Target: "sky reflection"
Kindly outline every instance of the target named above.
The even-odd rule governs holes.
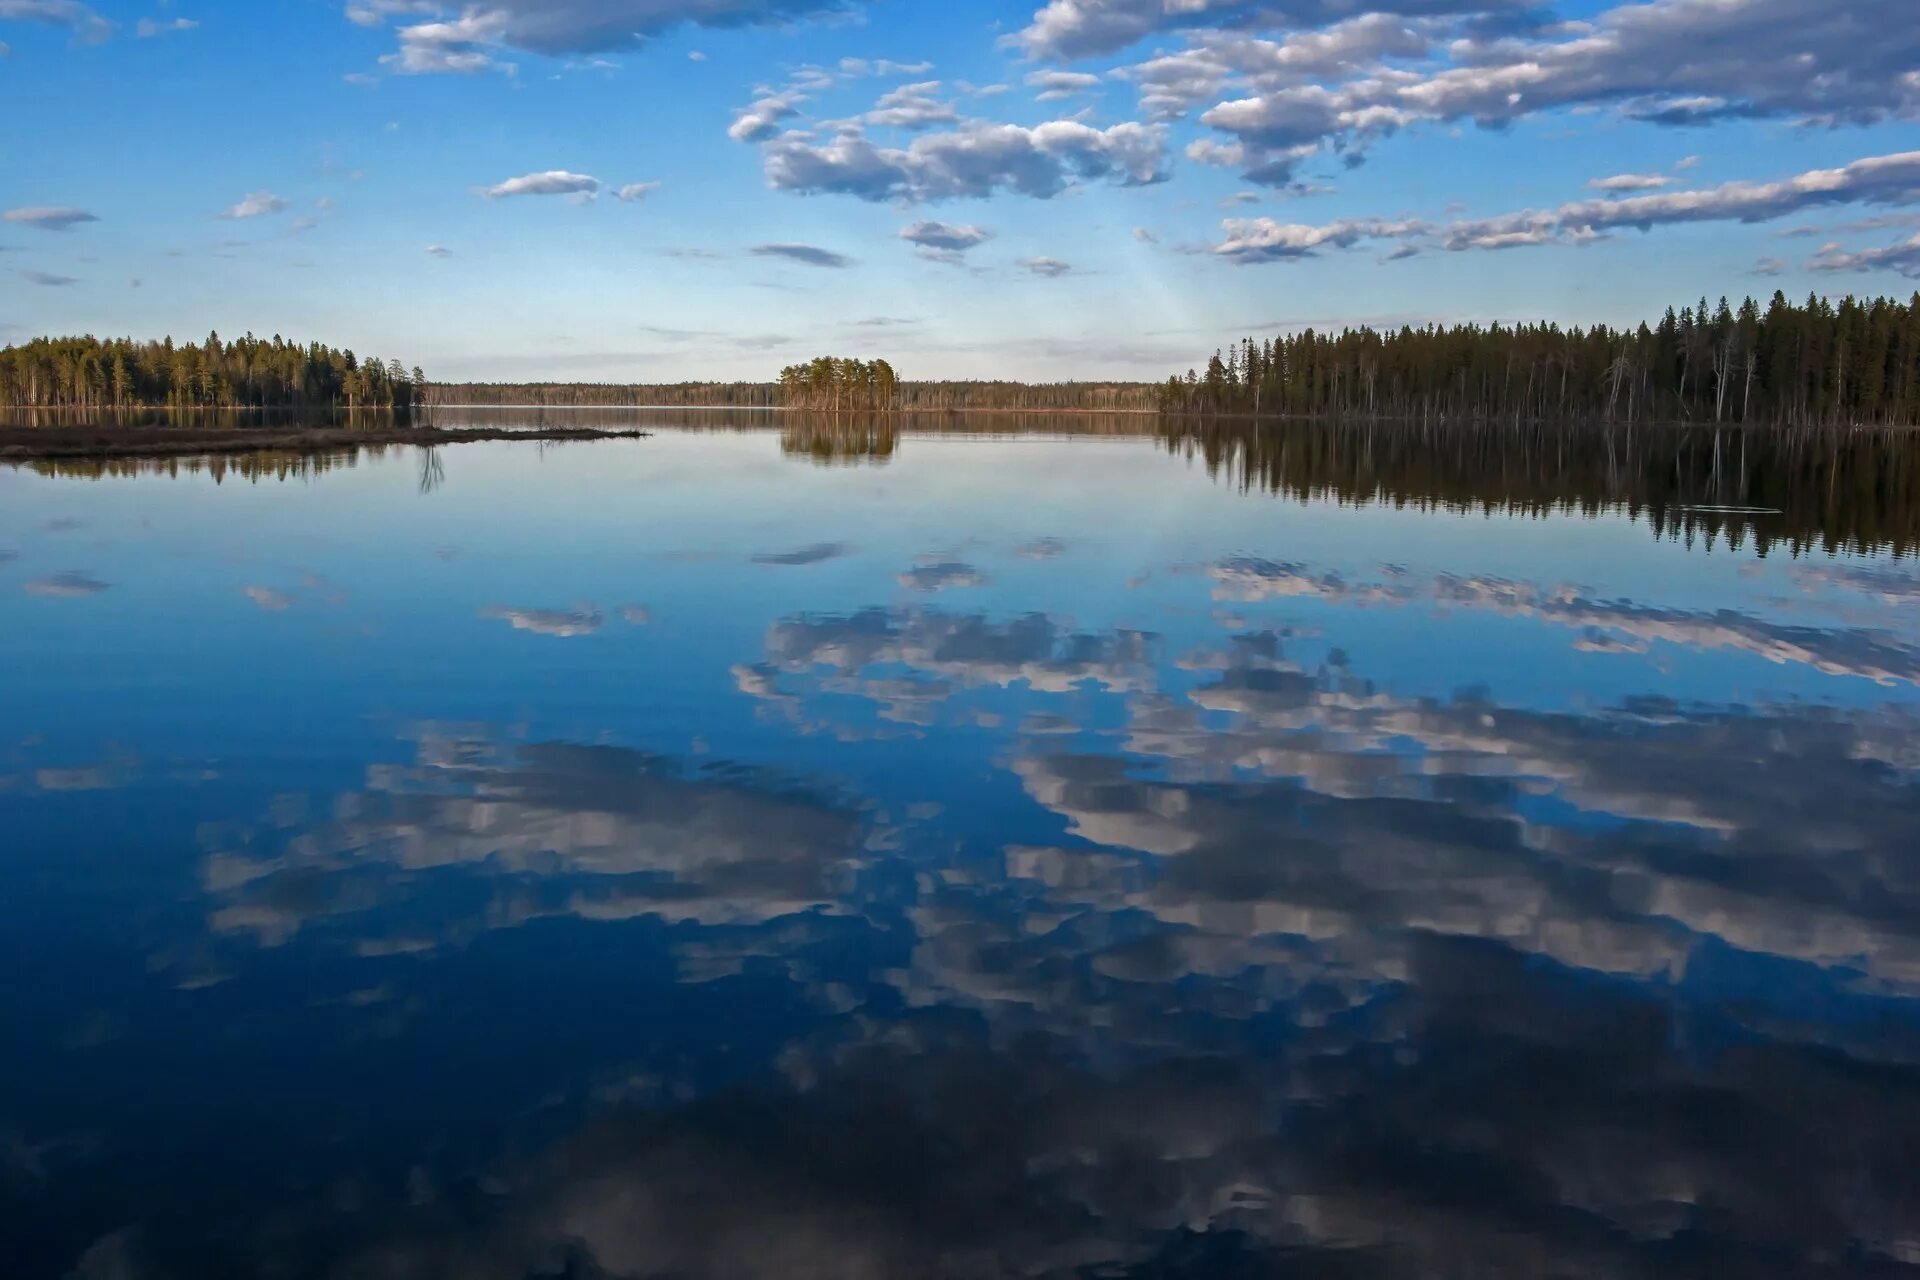
[[[672,433],[588,449],[460,448],[431,493],[397,450],[285,484],[221,485],[206,471],[75,479],[0,470],[0,724],[0,818],[12,891],[1,904],[0,1233],[29,1276],[600,1276],[1871,1274],[1920,1266],[1920,701],[1911,566],[1886,555],[1807,559],[1652,537],[1626,512],[1511,519],[1240,492],[1146,437],[892,439],[885,468],[822,467],[773,432]],[[63,572],[114,585],[86,601],[16,588]]]

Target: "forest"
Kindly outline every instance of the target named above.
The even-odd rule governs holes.
[[[421,369],[320,345],[248,336],[229,342],[213,333],[201,344],[79,337],[35,339],[22,345],[0,348],[0,406],[94,409],[167,407],[380,409],[408,413],[424,402],[426,381]]]
[[[774,408],[789,404],[781,382],[672,383],[668,384],[565,383],[441,383],[428,388],[428,404],[564,407],[713,407]],[[1091,382],[1027,383],[1008,381],[897,381],[894,408],[912,411],[1151,412],[1158,408],[1160,388],[1154,383]]]
[[[1910,301],[1810,298],[1797,307],[1777,290],[1768,304],[1701,301],[1634,329],[1553,325],[1432,326],[1383,332],[1367,327],[1243,341],[1209,360],[1206,369],[1170,378],[1161,389],[1157,407],[1168,413],[1526,421],[1681,422],[1793,426],[1920,425],[1920,293]]]

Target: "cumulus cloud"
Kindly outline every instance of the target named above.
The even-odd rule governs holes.
[[[479,617],[506,621],[514,629],[557,638],[577,638],[596,634],[603,627],[603,615],[596,609],[562,610],[489,606],[481,611]]]
[[[1848,251],[1835,245],[1825,247],[1806,263],[1809,269],[1825,272],[1856,272],[1886,270],[1920,280],[1920,234],[1906,240],[1883,248]]]
[[[451,258],[454,254],[452,250],[443,245],[431,245],[424,251],[430,256],[441,259]]]
[[[26,269],[19,272],[22,278],[35,285],[45,287],[63,287],[79,283],[78,279],[74,277],[32,269]]]
[[[615,198],[622,202],[632,203],[643,201],[660,189],[662,184],[658,182],[644,182],[623,185],[614,191]]]
[[[57,598],[83,598],[100,594],[109,589],[109,584],[90,574],[78,571],[67,571],[25,582],[22,587],[27,593],[38,596]]]
[[[1047,278],[1056,278],[1070,273],[1072,269],[1071,265],[1059,259],[1043,256],[1034,256],[1019,260],[1018,265],[1032,274]]]
[[[0,216],[0,220],[45,231],[54,232],[66,231],[80,225],[99,221],[97,216],[86,210],[74,207],[32,206],[12,209]]]
[[[1920,108],[1920,34],[1905,0],[1867,0],[1839,7],[1820,0],[1662,0],[1620,4],[1584,21],[1545,25],[1409,21],[1406,5],[1269,42],[1241,31],[1248,6],[1202,1],[1180,6],[1183,23],[1210,28],[1190,35],[1188,48],[1151,59],[1125,72],[1141,86],[1143,106],[1151,116],[1178,115],[1211,100],[1201,121],[1229,136],[1249,179],[1283,185],[1304,157],[1329,151],[1357,154],[1374,138],[1417,123],[1470,120],[1490,128],[1554,109],[1609,110],[1632,119],[1679,126],[1724,118],[1783,118],[1818,124],[1860,124],[1910,116]],[[1060,0],[1060,14],[1157,9],[1159,5]]]
[[[1200,103],[1220,97],[1230,84],[1258,93],[1278,93],[1324,79],[1358,76],[1385,58],[1415,58],[1430,51],[1432,38],[1392,13],[1370,13],[1318,30],[1296,31],[1277,41],[1237,33],[1210,32],[1195,35],[1185,50],[1156,56],[1120,73],[1137,85],[1144,109],[1155,118],[1181,117]]]
[[[730,137],[736,141],[746,143],[760,142],[774,137],[778,134],[782,122],[797,115],[799,104],[805,100],[803,95],[789,91],[764,94],[748,106],[739,110],[728,132]]]
[[[841,269],[855,265],[856,260],[842,254],[817,246],[795,243],[771,243],[752,247],[749,251],[752,255],[778,258],[822,268]]]
[[[494,186],[481,189],[480,194],[492,199],[532,195],[568,195],[589,200],[601,191],[603,184],[597,178],[564,170],[550,170],[512,178]]]
[[[1638,174],[1624,173],[1590,180],[1587,185],[1593,189],[1605,192],[1635,192],[1660,189],[1672,185],[1675,180],[1671,176],[1654,174]]]
[[[1161,127],[1127,122],[1102,130],[1078,121],[1058,120],[1031,127],[968,120],[955,130],[922,135],[903,148],[877,145],[860,128],[847,128],[823,143],[803,134],[784,134],[763,145],[763,162],[768,181],[775,189],[804,194],[836,193],[876,202],[896,200],[911,203],[1011,192],[1042,199],[1056,196],[1078,180],[1103,180],[1122,185],[1148,185],[1167,177],[1166,137]]]
[[[1373,219],[1343,219],[1320,225],[1281,222],[1264,217],[1255,219],[1230,219],[1223,222],[1224,239],[1212,249],[1216,255],[1243,264],[1290,260],[1311,256],[1323,248],[1348,248],[1363,240],[1404,236],[1425,228],[1420,222]]]
[[[1053,70],[1041,70],[1029,74],[1026,78],[1026,83],[1029,88],[1036,90],[1035,98],[1039,101],[1051,101],[1069,98],[1098,88],[1102,82],[1099,76],[1088,73]]]
[[[982,571],[967,563],[949,560],[933,560],[919,565],[897,577],[899,584],[911,590],[928,593],[986,585],[991,580]]]
[[[68,28],[79,39],[90,42],[106,40],[114,32],[114,24],[78,0],[0,0],[0,21],[27,21]]]
[[[382,64],[402,74],[471,74],[501,66],[492,51],[502,43],[506,30],[506,14],[500,10],[481,10],[473,7],[454,18],[411,25],[401,28],[399,52],[381,57]]]
[[[170,20],[142,19],[136,24],[135,33],[138,38],[149,39],[170,33],[187,31],[195,29],[200,25],[197,21],[182,17],[177,17]]]
[[[289,594],[264,585],[249,585],[242,588],[242,594],[261,611],[273,613],[289,611],[296,602]]]
[[[218,217],[229,220],[244,220],[280,212],[288,208],[288,201],[268,190],[250,193]]]
[[[1773,182],[1736,181],[1709,188],[1570,202],[1553,209],[1435,223],[1420,220],[1346,219],[1320,225],[1282,223],[1270,218],[1228,220],[1223,223],[1224,239],[1212,251],[1226,259],[1249,263],[1300,258],[1323,248],[1347,248],[1364,241],[1397,241],[1403,253],[1424,250],[1466,251],[1587,242],[1624,229],[1648,230],[1667,224],[1716,221],[1761,222],[1832,204],[1906,203],[1920,198],[1920,151],[1859,159],[1840,168],[1813,170]],[[1890,250],[1887,265],[1894,265],[1900,255]]]
[[[993,238],[994,232],[972,224],[952,224],[931,220],[919,220],[902,229],[899,233],[900,238],[916,245],[920,254],[933,260],[950,263],[959,263],[966,252]]]
[[[952,103],[940,101],[933,96],[942,87],[938,81],[927,81],[902,86],[881,96],[873,108],[860,117],[863,124],[876,127],[918,130],[956,122],[959,117]]]
[[[512,51],[548,56],[602,52],[635,47],[664,32],[683,26],[720,28],[772,24],[836,13],[850,8],[849,0],[490,0],[483,6],[439,3],[434,0],[357,0],[348,6],[348,19],[362,26],[378,26],[397,18],[400,49],[382,60],[404,73],[470,73],[501,65],[499,54]]]
[[[1047,58],[1075,58],[1115,52],[1151,35],[1176,29],[1260,27],[1290,29],[1321,27],[1350,16],[1357,6],[1342,0],[1051,0],[1035,14],[1030,25],[1014,37],[1014,43],[1033,56]],[[1521,11],[1528,7],[1528,0],[1383,0],[1365,7],[1389,14],[1434,17]]]

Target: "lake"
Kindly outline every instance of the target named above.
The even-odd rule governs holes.
[[[1162,424],[1151,418],[829,420],[727,411],[435,411],[437,425],[616,420],[654,430],[647,440],[0,467],[0,1249],[8,1277],[1644,1276],[1871,1275],[1920,1268],[1920,449],[1894,436]]]

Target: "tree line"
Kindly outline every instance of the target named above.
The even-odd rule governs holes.
[[[1206,369],[1167,379],[1157,398],[1162,412],[1435,419],[1587,420],[1626,423],[1669,421],[1791,426],[1920,425],[1920,292],[1909,301],[1810,298],[1796,307],[1778,290],[1764,308],[1749,297],[1735,309],[1727,299],[1671,310],[1654,326],[1455,325],[1381,331],[1366,327],[1245,340],[1209,360]]]
[[[427,389],[428,405],[535,407],[692,407],[773,408],[791,404],[781,381],[650,384],[609,383],[441,383]],[[896,381],[894,408],[910,411],[1109,412],[1152,413],[1158,406],[1159,387],[1152,383],[1094,382],[1029,383],[982,380]]]
[[[228,342],[213,333],[201,344],[85,337],[38,338],[21,345],[0,348],[0,406],[58,408],[369,408],[409,412],[425,401],[426,380],[422,370],[325,346],[249,336]]]
[[[427,389],[427,405],[577,408],[648,407],[711,408],[715,407],[770,408],[780,405],[780,384],[769,382],[686,382],[665,384],[536,382],[530,383],[467,382],[434,384]]]

